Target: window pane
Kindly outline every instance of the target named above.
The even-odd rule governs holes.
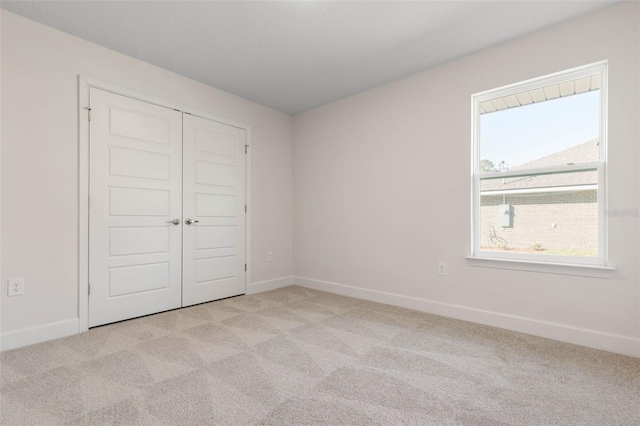
[[[594,75],[517,94],[480,103],[480,172],[494,172],[508,170],[523,170],[540,167],[599,162],[600,102],[599,77]]]
[[[595,185],[586,185],[577,190],[552,190],[545,192],[521,192],[526,190],[505,191],[501,194],[489,191],[481,191],[480,242],[480,250],[510,253],[530,253],[544,255],[594,257],[598,257],[598,215],[597,192]],[[564,176],[565,181],[575,176]]]

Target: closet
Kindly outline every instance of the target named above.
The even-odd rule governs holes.
[[[89,160],[89,327],[95,326],[245,293],[246,131],[240,128],[91,87],[90,91]]]

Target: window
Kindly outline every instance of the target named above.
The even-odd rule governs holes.
[[[606,227],[605,206],[607,62],[590,65],[473,95],[473,155],[472,258],[582,265],[606,265]]]

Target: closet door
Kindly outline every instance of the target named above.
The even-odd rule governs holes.
[[[245,130],[217,122],[185,114],[183,118],[184,169],[183,176],[184,219],[183,256],[183,306],[191,305],[245,293],[245,152],[246,134]]]
[[[91,119],[90,124],[90,188],[89,233],[89,325],[94,326],[181,307],[182,173],[182,113],[97,89],[90,88]]]

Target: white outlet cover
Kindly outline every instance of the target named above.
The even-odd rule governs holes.
[[[447,274],[447,266],[445,262],[438,262],[438,275],[442,276],[446,276]]]
[[[8,296],[16,296],[25,294],[25,278],[9,278],[8,281]]]

